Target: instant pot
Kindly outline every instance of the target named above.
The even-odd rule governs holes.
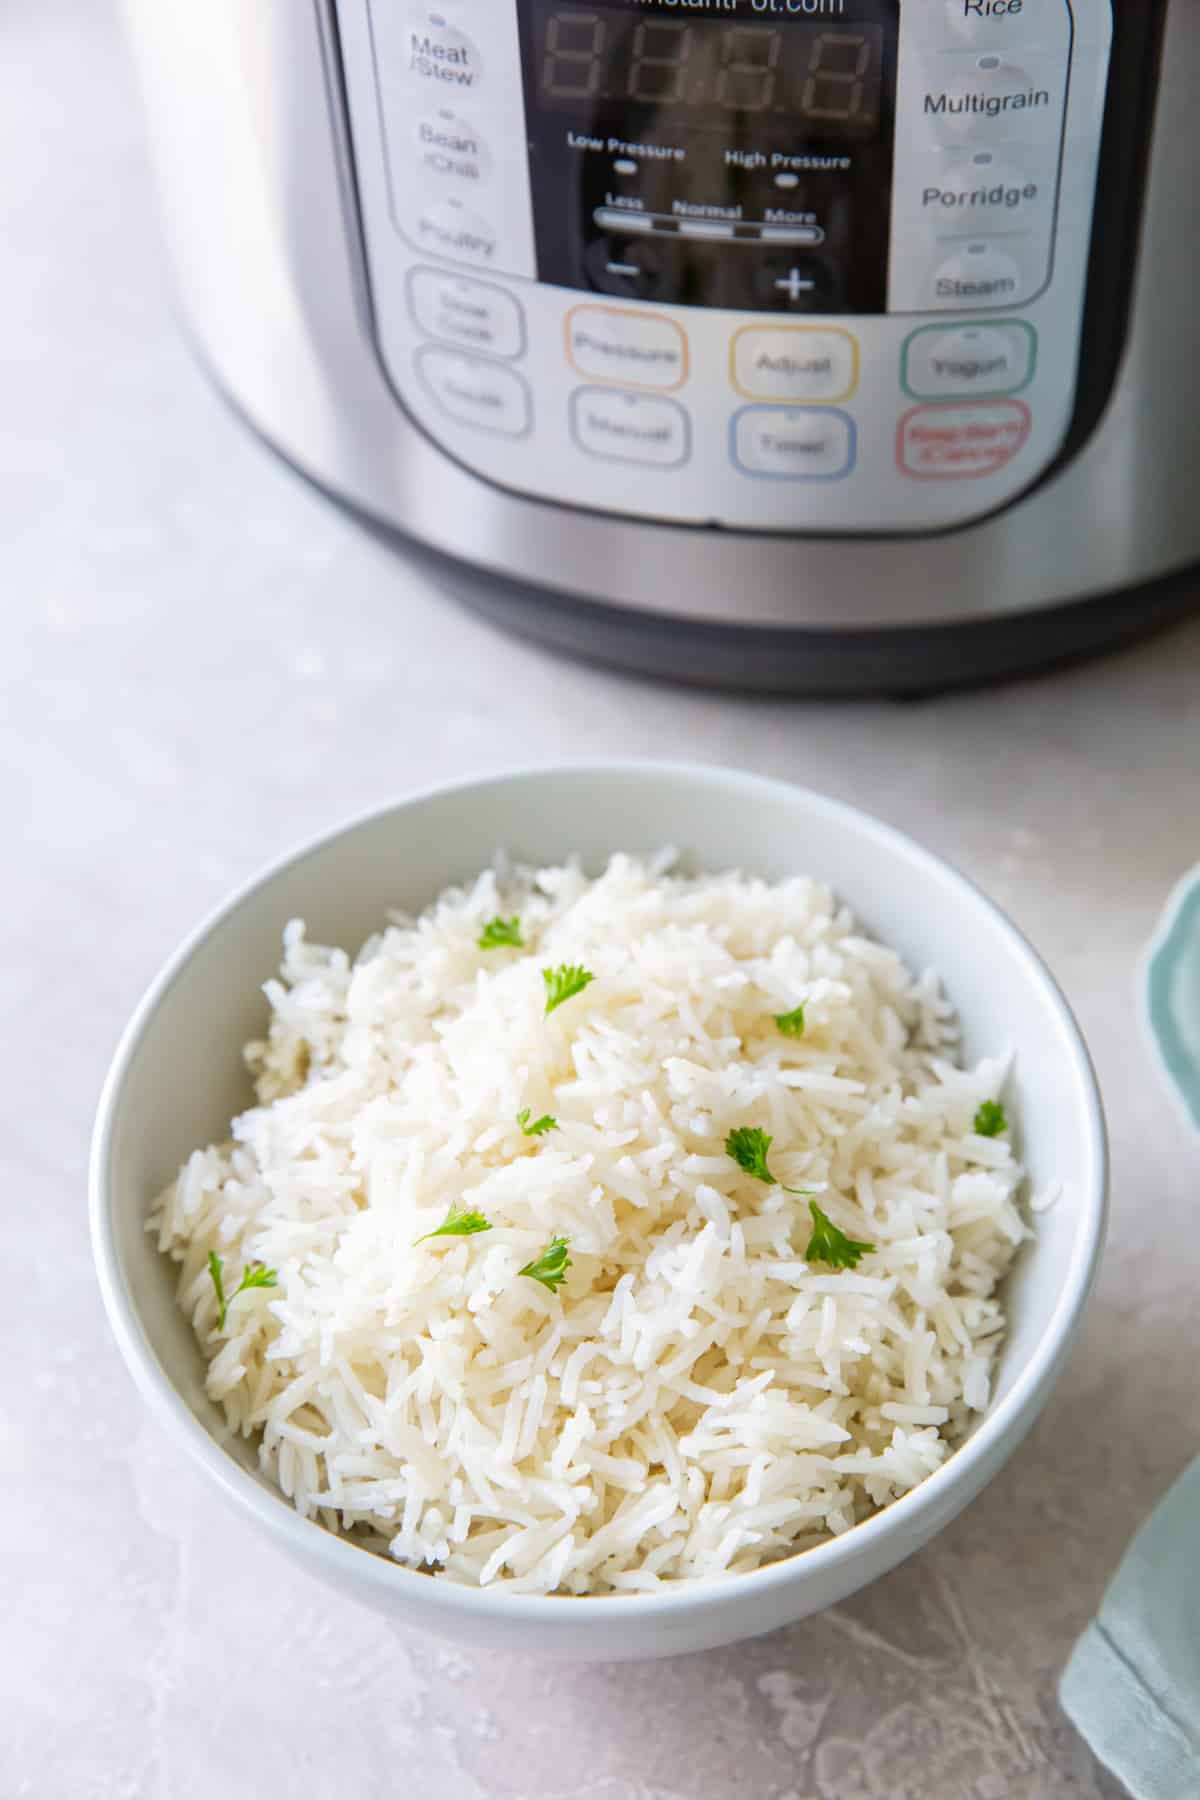
[[[1196,213],[1200,26],[1192,0],[172,0],[126,0],[183,308],[202,358],[240,412],[296,469],[423,562],[442,585],[500,621],[559,648],[677,678],[799,691],[916,690],[1007,673],[1104,646],[1180,611],[1200,588],[1187,569],[1200,558],[1200,223]]]

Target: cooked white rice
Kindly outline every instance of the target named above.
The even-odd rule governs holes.
[[[935,1471],[985,1406],[1005,1315],[996,1289],[1026,1231],[1016,1204],[1022,1176],[1006,1139],[974,1134],[975,1109],[1003,1084],[1004,1061],[955,1067],[956,1024],[932,974],[917,979],[816,881],[672,876],[672,859],[616,857],[598,881],[573,868],[493,870],[415,919],[399,918],[357,956],[307,943],[301,923],[288,925],[267,1043],[247,1047],[260,1103],[234,1122],[232,1143],[195,1152],[158,1204],[152,1227],[180,1268],[178,1294],[208,1361],[207,1388],[297,1509],[405,1563],[465,1583],[536,1593],[611,1593],[745,1571],[846,1530]],[[772,1134],[771,1173],[812,1193],[840,1229],[877,1247],[854,1270],[807,1263],[809,1203],[743,1174],[723,1149],[728,1132],[750,1124]],[[227,1294],[252,1262],[278,1271],[278,1285],[239,1296],[219,1333],[209,1251],[223,1258]],[[585,964],[595,981],[547,1018],[543,967]],[[573,1266],[557,1294],[518,1272],[563,1235]],[[413,1243],[458,1204],[491,1220],[488,1233]],[[520,914],[526,948],[479,949],[481,925],[494,915]],[[515,1120],[522,1108],[557,1118],[559,1131],[526,1138]],[[773,1018],[804,1003],[804,1035],[782,1036]]]

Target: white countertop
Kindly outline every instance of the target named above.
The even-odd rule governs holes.
[[[215,399],[176,334],[152,219],[134,100],[106,0],[39,0],[0,17],[0,682],[0,781],[6,818],[5,994],[4,1399],[0,1406],[0,1794],[7,1800],[326,1800],[709,1800],[1025,1800],[1116,1795],[1056,1709],[1055,1678],[1129,1534],[1200,1443],[1200,1391],[1195,1378],[1197,1152],[1150,1068],[1135,1009],[1134,962],[1172,882],[1200,852],[1200,621],[1115,659],[1015,688],[912,705],[754,702],[653,687],[552,660],[457,611],[272,460]],[[735,762],[858,801],[950,856],[1008,908],[1050,960],[1078,1011],[1106,1088],[1115,1150],[1115,1220],[1103,1278],[1079,1346],[1039,1428],[981,1500],[923,1555],[833,1612],[746,1646],[659,1665],[565,1669],[463,1654],[397,1632],[299,1574],[225,1509],[145,1416],[106,1330],[88,1256],[83,1175],[91,1113],[112,1042],[142,987],[185,930],[235,883],[307,834],[416,785],[510,765],[620,752]]]

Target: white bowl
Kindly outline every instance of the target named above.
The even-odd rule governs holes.
[[[311,1572],[402,1622],[486,1646],[584,1660],[630,1659],[697,1650],[774,1629],[838,1601],[925,1544],[976,1495],[1015,1449],[1046,1401],[1088,1296],[1102,1246],[1106,1213],[1106,1150],[1102,1109],[1088,1055],[1065,1001],[1037,955],[1002,914],[957,872],[895,831],[840,803],[784,784],[715,768],[638,762],[517,773],[419,795],[349,825],[309,846],[254,881],[198,929],[151,986],[121,1041],[100,1104],[91,1164],[91,1218],[95,1259],[109,1319],[133,1376],[157,1417],[231,1503]],[[407,1570],[303,1519],[257,1471],[254,1448],[232,1439],[204,1390],[204,1364],[188,1323],[174,1305],[174,1272],[143,1229],[148,1207],[191,1148],[225,1136],[230,1118],[250,1101],[239,1046],[262,1031],[266,1008],[258,988],[276,969],[284,922],[301,915],[315,940],[357,947],[395,906],[414,910],[488,864],[499,847],[526,861],[556,863],[575,851],[594,869],[616,850],[651,852],[671,843],[709,870],[737,866],[773,879],[804,871],[831,883],[870,930],[917,967],[936,967],[962,1017],[967,1057],[1015,1049],[1014,1108],[1022,1154],[1037,1185],[1061,1182],[1061,1198],[1041,1217],[1008,1285],[1009,1331],[991,1408],[965,1445],[917,1489],[841,1537],[759,1571],[652,1595],[547,1598],[473,1589]]]

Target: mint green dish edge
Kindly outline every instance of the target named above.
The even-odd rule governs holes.
[[[1193,1127],[1200,1130],[1200,864],[1178,882],[1145,957],[1143,983],[1144,1010],[1148,1031],[1172,1088]]]

